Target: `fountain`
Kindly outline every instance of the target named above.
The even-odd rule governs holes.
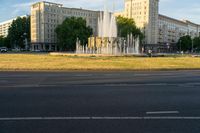
[[[90,37],[88,40],[88,45],[87,45],[84,47],[83,47],[78,39],[77,38],[76,49],[76,53],[79,54],[96,54],[115,55],[129,55],[138,54],[140,53],[139,46],[140,40],[139,42],[139,37],[135,37],[131,34],[128,34],[126,38],[118,37],[117,36],[117,25],[115,16],[111,13],[105,8],[104,12],[100,12],[100,14],[98,20],[98,36],[96,37]]]
[[[103,37],[116,38],[117,36],[117,25],[115,17],[111,12],[110,14],[106,8],[104,12],[100,12],[100,15],[98,21],[98,37],[100,37],[105,38]]]

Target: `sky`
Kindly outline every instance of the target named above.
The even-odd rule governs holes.
[[[196,23],[200,24],[200,1],[198,0],[160,0],[159,13],[174,18],[182,20],[182,19],[186,19]],[[37,2],[42,0],[0,0],[0,22],[16,17],[16,16],[30,14],[30,5]],[[104,3],[107,3],[112,10],[119,11],[123,10],[124,6],[124,0],[46,0],[52,2],[60,3],[67,7],[83,8],[95,10],[102,10],[104,7]]]

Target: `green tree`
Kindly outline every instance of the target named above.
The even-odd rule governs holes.
[[[200,51],[200,37],[195,37],[193,40],[193,46],[195,51]]]
[[[88,39],[92,34],[92,29],[88,26],[86,24],[86,20],[82,18],[78,18],[72,17],[70,18],[66,18],[64,22],[56,28],[55,32],[56,32],[58,40],[58,42],[60,50],[74,51],[76,48],[76,43],[77,37],[80,40],[82,45],[86,45],[88,41]]]
[[[182,51],[191,51],[192,47],[192,40],[191,36],[187,35],[182,37],[181,37],[178,42],[177,45],[178,49]]]
[[[9,37],[6,37],[0,36],[0,47],[5,47],[10,48],[10,42],[8,38]]]
[[[117,20],[118,36],[121,37],[127,37],[128,34],[132,33],[134,37],[139,36],[140,38],[141,41],[144,37],[144,36],[140,29],[136,27],[136,25],[133,19],[126,18],[121,16],[119,16],[115,19]]]
[[[28,17],[22,17],[24,18],[19,17],[15,20],[12,23],[10,29],[9,27],[8,35],[8,39],[11,45],[11,47],[18,47],[23,48],[25,47],[24,43],[24,39],[27,38],[29,43],[30,41],[30,16]]]
[[[4,39],[4,44],[7,48],[11,48],[11,44],[9,39],[10,38],[6,37]]]
[[[6,44],[4,44],[4,40],[5,40],[3,36],[0,36],[0,47],[2,47]]]

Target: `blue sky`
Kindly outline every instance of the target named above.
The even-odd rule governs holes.
[[[166,15],[174,18],[183,19],[187,19],[200,24],[200,1],[198,0],[160,0],[160,14]],[[22,15],[29,14],[30,6],[33,3],[40,1],[41,0],[0,0],[0,22],[4,21],[17,16]],[[48,1],[60,3],[64,4],[64,6],[69,7],[75,7],[79,8],[80,7],[90,9],[100,10],[103,9],[103,6],[106,0],[48,0]],[[115,2],[115,10],[123,10],[124,4],[124,0],[107,0],[109,5],[113,8],[113,1]]]

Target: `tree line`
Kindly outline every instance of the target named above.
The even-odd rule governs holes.
[[[181,37],[178,42],[177,45],[177,47],[178,51],[191,52],[199,52],[200,50],[200,36],[196,37],[195,36],[192,40],[192,37],[188,35]]]
[[[26,37],[29,43],[30,41],[30,16],[26,17],[18,17],[15,21],[14,19],[11,25],[8,30],[8,35],[6,37],[2,36],[0,36],[0,45],[1,47],[4,46],[8,48],[25,48],[25,44],[24,41]]]

